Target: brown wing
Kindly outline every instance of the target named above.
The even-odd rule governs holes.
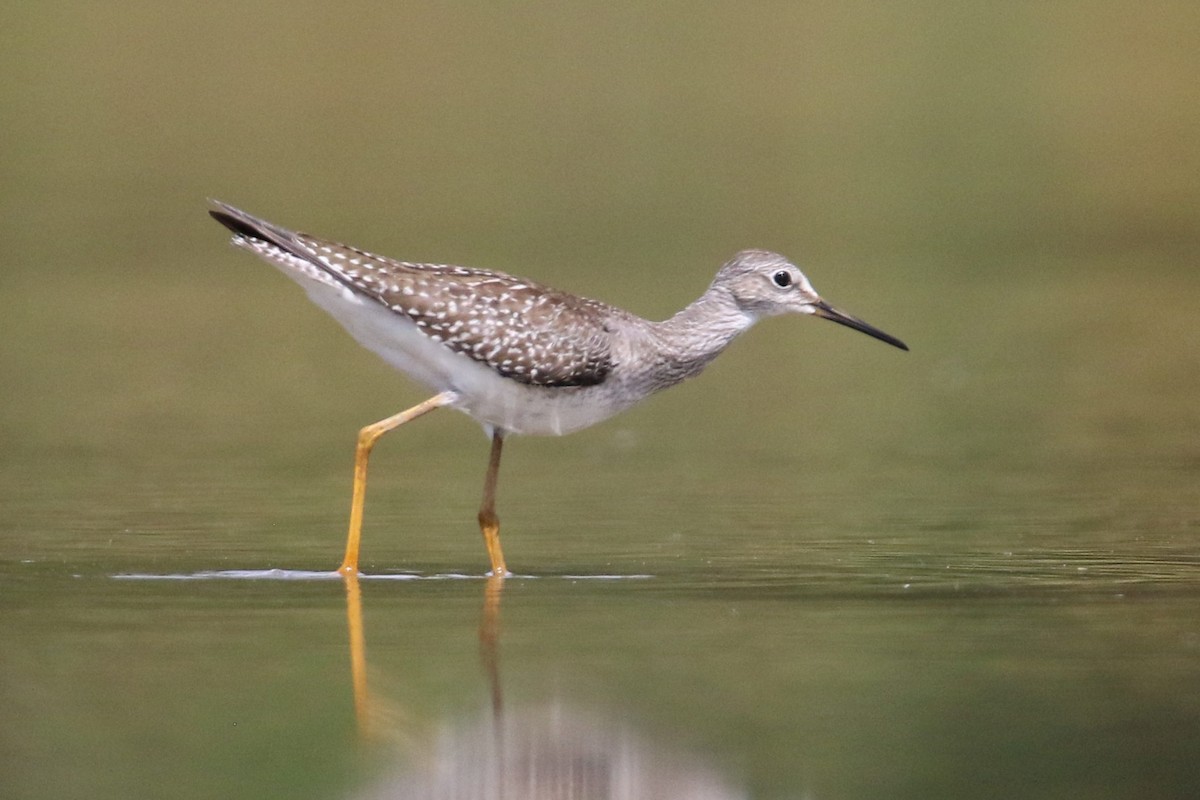
[[[402,262],[317,237],[280,228],[220,202],[211,214],[243,240],[261,241],[313,265],[357,293],[366,296],[411,319],[424,334],[520,383],[550,387],[588,386],[602,383],[614,367],[606,321],[617,310],[596,301],[584,299],[503,273],[455,266]],[[284,258],[273,257],[271,261],[296,268]],[[273,255],[256,248],[265,258]]]

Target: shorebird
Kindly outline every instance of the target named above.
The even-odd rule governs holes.
[[[480,423],[492,442],[478,518],[494,577],[509,575],[500,544],[495,495],[503,442],[508,434],[561,435],[591,426],[631,407],[653,393],[697,375],[739,335],[761,318],[792,313],[813,315],[851,328],[906,351],[904,342],[826,303],[799,269],[782,255],[761,250],[742,250],[719,269],[708,290],[665,322],[649,321],[620,308],[497,271],[450,265],[399,261],[272,224],[222,202],[212,201],[211,216],[233,233],[232,242],[272,264],[303,287],[312,301],[332,315],[357,341],[436,394],[417,405],[360,429],[357,440],[349,531],[340,573],[357,574],[369,454],[377,440],[388,432],[439,407],[453,407]]]

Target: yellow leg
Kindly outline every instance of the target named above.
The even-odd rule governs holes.
[[[483,497],[478,516],[480,526],[491,565],[491,577],[502,578],[509,576],[502,553],[499,536],[499,520],[495,512],[495,496],[497,479],[503,441],[503,433],[497,429],[493,434],[492,444],[485,481]]]
[[[369,454],[376,441],[383,435],[405,423],[452,402],[456,397],[453,392],[443,392],[411,408],[361,429],[358,435],[355,460],[351,515],[344,559],[338,571],[344,574],[357,574]]]

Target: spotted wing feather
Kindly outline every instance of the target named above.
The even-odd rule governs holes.
[[[455,266],[402,262],[306,234],[285,230],[221,203],[211,214],[238,236],[284,252],[275,255],[276,261],[289,255],[319,269],[316,280],[335,279],[338,283],[411,319],[425,335],[511,379],[530,385],[550,387],[588,386],[603,382],[614,366],[605,319],[615,310],[601,303],[577,297],[503,273]]]

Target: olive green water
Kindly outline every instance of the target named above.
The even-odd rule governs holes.
[[[1200,794],[1200,154],[1199,14],[1193,4],[939,4],[564,8],[556,5],[362,7],[250,3],[186,10],[140,4],[40,4],[4,11],[0,45],[4,154],[0,164],[0,596],[0,794],[6,798],[411,797],[979,797],[1184,798]],[[488,444],[470,419],[442,411],[394,433],[376,448],[367,506],[361,598],[331,574],[342,549],[355,430],[424,397],[351,341],[284,277],[237,250],[203,212],[212,195],[273,220],[392,255],[506,269],[662,318],[700,293],[721,261],[743,246],[770,247],[794,257],[829,300],[909,342],[910,354],[815,319],[768,320],[699,378],[601,426],[563,439],[510,439],[499,485],[506,555],[517,576],[496,592],[474,521]]]

